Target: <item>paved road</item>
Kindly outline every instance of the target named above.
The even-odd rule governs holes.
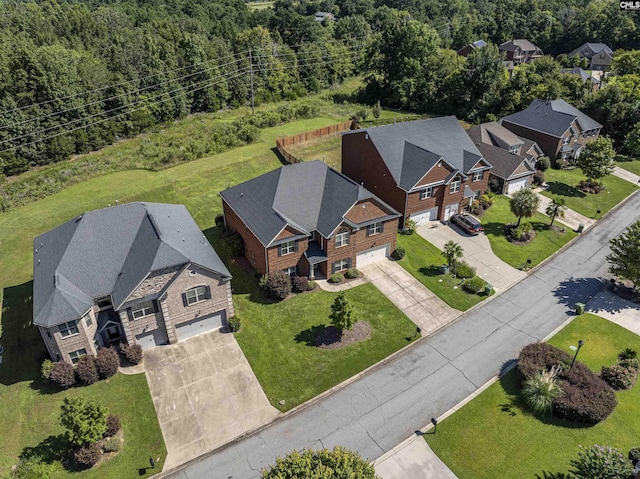
[[[570,311],[576,301],[586,302],[603,287],[609,238],[618,234],[640,215],[640,195],[635,195],[623,206],[602,220],[569,248],[509,290],[470,313],[432,337],[421,341],[398,357],[332,395],[248,438],[195,462],[174,473],[172,477],[183,479],[211,478],[238,479],[258,477],[260,469],[293,449],[344,446],[358,451],[372,461],[394,447],[428,422],[429,418],[439,416],[488,380],[516,356],[521,347],[544,337],[565,321],[571,315]]]

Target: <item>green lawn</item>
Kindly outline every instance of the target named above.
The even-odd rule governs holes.
[[[405,257],[399,261],[400,265],[441,299],[450,306],[463,312],[483,300],[486,296],[469,294],[462,289],[462,280],[455,278],[450,274],[440,274],[437,267],[447,262],[439,249],[416,233],[412,235],[399,235],[397,239],[397,246],[405,249],[406,253]]]
[[[342,148],[341,134],[337,133],[319,139],[300,143],[287,147],[287,151],[300,159],[307,161],[318,159],[322,160],[328,165],[341,172]]]
[[[59,460],[59,450],[67,444],[62,437],[64,429],[59,423],[60,407],[65,396],[80,396],[96,400],[109,408],[110,413],[120,417],[124,433],[124,444],[116,457],[90,471],[69,473],[61,467],[54,477],[61,478],[70,476],[86,478],[119,477],[138,477],[138,470],[147,467],[149,455],[160,456],[163,463],[166,456],[166,450],[144,373],[128,376],[120,374],[90,386],[74,388],[66,391],[59,391],[42,381],[39,376],[40,363],[45,354],[44,344],[36,328],[30,326],[32,284],[28,283],[4,289],[2,344],[4,348],[3,360],[0,369],[0,428],[3,432],[0,453],[0,475],[18,462],[18,455],[37,453],[49,461]],[[141,475],[152,475],[150,471]]]
[[[625,454],[630,448],[639,446],[637,432],[640,428],[640,384],[630,390],[615,393],[619,403],[612,416],[598,425],[586,427],[552,418],[541,420],[528,413],[519,400],[519,386],[516,371],[512,370],[480,395],[440,424],[436,434],[425,434],[425,438],[436,453],[460,479],[532,479],[543,476],[543,472],[552,473],[567,472],[581,445],[586,447],[595,444],[620,448]],[[585,341],[578,358],[595,371],[599,371],[601,366],[613,364],[619,352],[628,347],[640,351],[640,337],[617,325],[591,314],[586,314],[576,318],[549,342],[573,355],[571,347],[581,339]]]
[[[548,169],[545,173],[545,181],[550,187],[541,193],[549,198],[560,197],[564,198],[567,207],[587,217],[593,219],[598,209],[603,215],[632,193],[636,188],[634,184],[612,175],[607,176],[603,181],[606,189],[598,194],[585,193],[577,188],[580,181],[586,179],[579,168],[572,170],[564,170]]]
[[[273,1],[253,1],[248,3],[247,2],[247,6],[250,11],[256,10],[260,10],[269,8],[273,8],[273,6],[275,2]]]
[[[640,175],[640,159],[628,159],[628,161],[616,161],[616,166],[618,166],[637,175]]]
[[[568,228],[563,232],[547,229],[551,219],[541,213],[537,213],[531,218],[523,218],[521,222],[528,222],[532,223],[536,232],[536,237],[527,245],[515,245],[507,240],[504,228],[505,224],[517,222],[517,218],[511,212],[509,206],[509,198],[502,196],[496,196],[493,204],[480,219],[482,223],[484,230],[488,237],[493,251],[500,259],[516,268],[522,268],[526,263],[527,259],[531,259],[531,267],[535,266],[555,252],[577,235]]]

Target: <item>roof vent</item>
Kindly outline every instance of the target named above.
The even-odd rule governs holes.
[[[241,191],[240,196],[241,197],[243,197],[243,193]]]

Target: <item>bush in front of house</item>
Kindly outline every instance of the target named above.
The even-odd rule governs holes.
[[[74,454],[74,458],[77,463],[82,466],[86,468],[91,468],[97,463],[101,456],[102,452],[101,447],[96,443],[89,443],[79,448]]]
[[[103,449],[105,453],[112,452],[118,452],[121,446],[121,442],[120,438],[116,437],[109,437],[103,441],[102,448]]]
[[[108,415],[106,421],[106,429],[104,433],[104,437],[111,437],[118,433],[121,428],[121,424],[118,416],[112,415]]]
[[[50,375],[50,380],[59,387],[65,389],[70,387],[75,384],[75,372],[73,366],[61,360],[55,363]]]
[[[118,372],[119,364],[119,358],[117,353],[114,348],[103,348],[98,349],[95,362],[98,374],[102,380],[113,376]]]
[[[239,317],[238,316],[234,316],[229,319],[228,323],[229,329],[232,332],[236,332],[240,330],[241,326],[241,321]]]
[[[463,278],[474,278],[476,269],[474,268],[464,261],[458,261],[454,263],[453,271],[458,277]]]
[[[463,284],[463,289],[468,292],[472,294],[477,294],[483,290],[485,282],[482,278],[476,276],[467,280]]]
[[[406,251],[404,248],[400,247],[397,247],[393,254],[394,259],[399,260],[401,260],[406,255]]]
[[[540,156],[536,162],[536,169],[542,172],[543,172],[550,168],[551,164],[551,163],[550,159],[546,156]]]
[[[404,226],[399,232],[403,235],[413,235],[415,232],[417,225],[417,223],[413,220],[409,219],[405,221]]]
[[[344,279],[344,277],[342,273],[335,273],[330,276],[329,281],[331,283],[338,284],[336,283],[341,283]]]
[[[41,367],[41,375],[43,379],[48,380],[49,380],[52,372],[54,368],[55,364],[54,362],[48,359],[46,359],[42,362]]]
[[[292,284],[290,276],[282,271],[275,271],[267,275],[261,280],[261,284],[269,297],[281,300],[287,297],[292,292]]]
[[[536,171],[533,176],[532,180],[532,184],[535,186],[541,186],[545,181],[545,176],[544,172],[540,171]]]
[[[242,237],[239,233],[232,232],[227,229],[222,236],[222,240],[223,240],[230,254],[234,257],[242,256],[245,250],[244,245],[244,241]]]
[[[224,217],[222,214],[218,214],[217,216],[216,214],[214,221],[216,226],[219,227],[223,227],[224,225]]]
[[[315,281],[308,281],[307,288],[308,291],[312,291],[316,288],[317,284]]]
[[[360,273],[358,269],[356,268],[349,268],[345,274],[346,278],[350,279],[354,279],[358,277],[359,277]]]
[[[587,448],[580,447],[577,459],[571,461],[572,468],[570,472],[577,479],[628,479],[632,474],[632,467],[620,450],[609,446],[604,446],[594,445]]]
[[[89,385],[94,383],[98,381],[99,377],[96,365],[96,361],[94,355],[86,355],[81,357],[75,367],[75,373],[78,381],[84,385]]]
[[[138,344],[132,344],[120,343],[119,347],[126,360],[130,363],[136,365],[142,361],[143,357],[143,352],[142,347]]]
[[[554,169],[562,169],[566,168],[567,164],[567,161],[563,159],[559,158],[554,161],[552,165],[553,165]]]
[[[308,287],[308,277],[306,276],[296,276],[293,278],[292,285],[293,291],[297,293],[301,293],[307,291]]]

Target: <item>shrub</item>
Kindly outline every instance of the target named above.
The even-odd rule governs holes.
[[[629,450],[628,457],[630,461],[631,461],[634,466],[640,459],[640,448],[633,448]]]
[[[4,477],[14,479],[50,479],[57,471],[59,467],[57,463],[48,464],[41,456],[36,455],[32,455],[28,457],[22,458],[10,475]]]
[[[332,312],[329,316],[332,325],[341,330],[348,330],[352,329],[353,325],[356,321],[355,315],[353,310],[353,306],[350,304],[345,295],[341,292],[335,299],[331,307]]]
[[[54,362],[48,359],[46,359],[42,362],[41,369],[41,375],[43,379],[48,380],[49,380],[52,372],[55,366]]]
[[[69,364],[64,361],[59,361],[55,363],[50,375],[50,380],[55,384],[61,388],[65,389],[70,387],[75,384],[75,372],[73,366]]]
[[[241,235],[237,233],[228,232],[221,237],[225,243],[230,254],[235,257],[244,255],[244,241]]]
[[[331,283],[341,283],[344,279],[344,278],[343,274],[339,273],[335,273],[330,276],[329,281]]]
[[[637,358],[637,352],[631,348],[627,348],[623,350],[623,351],[619,353],[618,357],[620,360],[633,359]]]
[[[292,289],[291,279],[290,276],[282,271],[275,271],[267,275],[264,281],[264,288],[269,297],[281,300],[287,297],[291,293]]]
[[[121,424],[118,416],[113,415],[109,415],[106,420],[106,429],[104,433],[104,437],[111,437],[115,435],[121,428]]]
[[[485,282],[482,278],[476,276],[470,279],[466,280],[463,284],[463,289],[472,294],[478,294],[484,288]]]
[[[405,256],[406,252],[405,248],[399,247],[394,251],[393,256],[396,260],[400,260]]]
[[[619,364],[615,364],[614,366],[608,367],[603,366],[601,370],[601,378],[610,386],[615,390],[623,390],[631,388],[634,384],[637,377],[637,370],[634,368],[626,368]]]
[[[544,182],[545,181],[545,177],[544,172],[540,171],[536,171],[533,176],[532,181],[533,185],[537,186],[541,186]]]
[[[631,465],[620,450],[607,446],[594,445],[588,448],[581,448],[578,454],[578,459],[571,461],[573,468],[570,472],[578,479],[628,479],[632,473],[632,469]]]
[[[358,269],[356,268],[349,268],[345,274],[346,278],[350,279],[354,279],[358,277],[359,277],[360,273]]]
[[[236,332],[240,330],[241,325],[241,321],[239,317],[238,316],[234,316],[229,319],[228,324],[229,328],[231,332]]]
[[[560,159],[556,159],[553,163],[553,167],[556,169],[564,169],[567,165],[567,164],[566,160],[559,158]]]
[[[306,276],[297,276],[293,278],[292,287],[293,287],[293,291],[297,293],[301,293],[307,291],[308,287],[308,277]]]
[[[367,460],[362,458],[358,453],[336,446],[332,451],[325,449],[316,451],[312,450],[293,451],[283,458],[277,458],[275,465],[269,466],[261,471],[260,479],[307,478],[345,478],[374,479],[378,477],[373,466]]]
[[[521,393],[527,405],[534,413],[541,414],[545,414],[552,411],[554,401],[561,395],[562,390],[556,379],[556,369],[554,368],[549,371],[540,370],[534,374],[534,376],[524,382]]]
[[[119,364],[119,358],[115,349],[110,347],[111,348],[98,348],[97,355],[95,361],[96,367],[100,378],[105,379],[114,376],[118,372]]]
[[[475,275],[475,268],[474,268],[464,261],[459,261],[454,264],[453,270],[456,276],[463,278],[473,278]]]
[[[408,221],[405,221],[403,229],[399,232],[403,235],[413,235],[415,232],[417,226],[416,222],[410,219],[406,220]]]
[[[75,373],[77,378],[79,382],[85,385],[89,385],[94,383],[98,381],[99,377],[97,369],[96,364],[95,356],[91,355],[86,355],[81,357],[75,367]]]
[[[65,397],[61,408],[60,423],[66,428],[65,435],[67,440],[72,444],[76,446],[82,446],[86,444],[95,442],[102,439],[107,428],[108,409],[95,401],[76,396],[74,397]]]
[[[536,162],[536,169],[542,172],[543,172],[550,168],[551,164],[551,163],[550,159],[546,156],[541,156]]]
[[[549,370],[554,366],[559,364],[567,369],[573,358],[568,354],[560,349],[543,342],[526,345],[521,351],[518,358],[518,370],[524,379],[530,379],[540,370]]]
[[[221,227],[224,225],[224,216],[221,214],[216,215],[216,216],[214,221],[216,226]]]
[[[597,194],[604,190],[604,186],[598,182],[594,180],[590,180],[581,180],[579,183],[578,188],[583,191],[588,193]]]
[[[89,468],[93,466],[97,463],[101,456],[102,452],[100,446],[96,443],[90,443],[84,446],[83,446],[74,453],[74,458],[77,463],[85,468]]]
[[[317,284],[315,281],[309,281],[307,285],[307,290],[310,291],[314,290],[316,288]]]
[[[132,364],[138,364],[142,361],[143,357],[143,352],[142,347],[138,344],[131,344],[131,345],[124,343],[120,343],[120,349],[128,362]]]
[[[105,453],[106,452],[115,452],[119,451],[121,445],[121,441],[120,438],[114,437],[108,437],[103,443],[102,447]]]

